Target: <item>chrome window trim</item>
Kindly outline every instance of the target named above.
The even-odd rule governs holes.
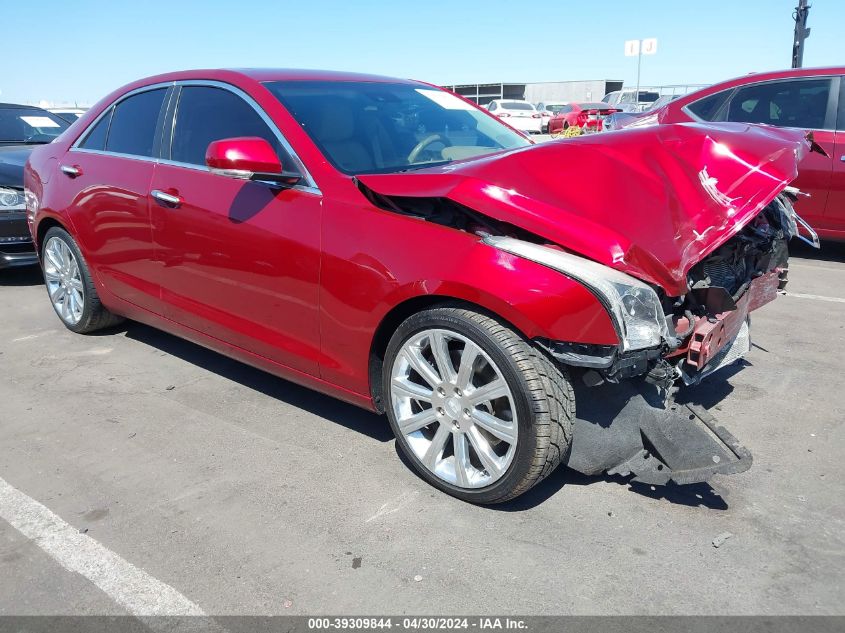
[[[132,155],[102,150],[92,150],[79,147],[80,143],[105,115],[121,102],[133,95],[151,90],[164,88],[190,86],[213,87],[227,90],[244,100],[262,119],[289,155],[303,177],[305,184],[294,185],[291,189],[315,195],[323,194],[301,159],[273,121],[252,97],[236,86],[216,80],[189,79],[152,84],[140,87],[122,95],[103,110],[93,122],[85,129],[67,151],[104,155],[167,165],[211,173],[207,166],[187,163],[156,157]],[[178,113],[178,103],[170,126],[171,142]]]
[[[713,92],[687,104],[680,109],[696,122],[703,123],[714,123],[714,121],[708,121],[699,117],[687,108],[692,105],[702,100],[724,92],[731,92],[719,107],[720,112],[727,105],[739,90],[749,87],[775,83],[798,81],[806,81],[823,79],[827,79],[831,81],[831,87],[828,99],[828,110],[831,102],[831,96],[835,88],[835,80],[841,76],[834,74],[832,75],[814,75],[798,77],[785,77],[774,79],[762,80],[738,85],[719,91]],[[819,130],[819,128],[811,128],[788,126],[772,126],[786,129],[809,130],[807,131]],[[834,128],[821,128],[821,131],[836,131],[836,121],[834,120]],[[826,109],[825,123],[830,115]],[[754,124],[757,125],[766,125],[764,124]]]
[[[120,103],[130,97],[143,92],[159,89],[172,87],[175,82],[161,82],[137,88],[121,96],[111,103],[87,126],[70,147],[68,151],[75,150],[95,152],[105,154],[135,157],[137,155],[129,155],[112,152],[96,150],[85,150],[79,146],[99,122],[105,116],[111,111]],[[152,157],[140,157],[143,158],[154,158]]]

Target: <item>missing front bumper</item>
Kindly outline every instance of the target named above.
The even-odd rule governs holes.
[[[705,410],[698,406],[670,403],[664,407],[653,399],[647,385],[640,389],[631,382],[581,390],[578,408],[568,466],[585,474],[594,475],[606,472],[611,475],[633,476],[633,481],[662,486],[672,480],[679,485],[706,481],[716,474],[735,474],[748,470],[752,462],[752,455]]]

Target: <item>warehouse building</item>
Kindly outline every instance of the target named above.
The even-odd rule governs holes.
[[[443,87],[456,93],[480,105],[485,105],[495,99],[508,99],[525,100],[532,103],[547,102],[594,101],[601,100],[607,93],[623,89],[623,80],[587,80],[585,81],[567,81],[524,83],[493,83],[448,85]]]

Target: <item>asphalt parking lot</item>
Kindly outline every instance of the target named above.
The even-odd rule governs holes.
[[[709,408],[755,455],[750,472],[687,488],[631,486],[620,478],[584,477],[562,468],[521,500],[496,508],[473,507],[437,492],[413,474],[398,457],[385,419],[331,400],[145,326],[131,324],[103,335],[81,336],[66,331],[51,310],[36,270],[0,272],[0,570],[0,614],[122,614],[140,602],[172,613],[251,614],[844,614],[845,520],[845,387],[841,361],[845,334],[845,246],[828,244],[820,255],[801,249],[791,265],[790,295],[754,314],[754,347],[742,370],[733,370],[684,396]],[[732,535],[717,549],[711,541],[724,532]]]

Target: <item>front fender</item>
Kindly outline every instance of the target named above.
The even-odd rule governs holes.
[[[592,293],[579,283],[558,272],[531,261],[513,256],[485,244],[476,235],[407,216],[356,205],[326,205],[321,273],[321,370],[323,379],[359,393],[369,393],[369,363],[371,346],[382,323],[409,302],[419,305],[444,299],[454,299],[476,305],[510,323],[526,337],[606,345],[618,344],[618,339],[609,315]]]

